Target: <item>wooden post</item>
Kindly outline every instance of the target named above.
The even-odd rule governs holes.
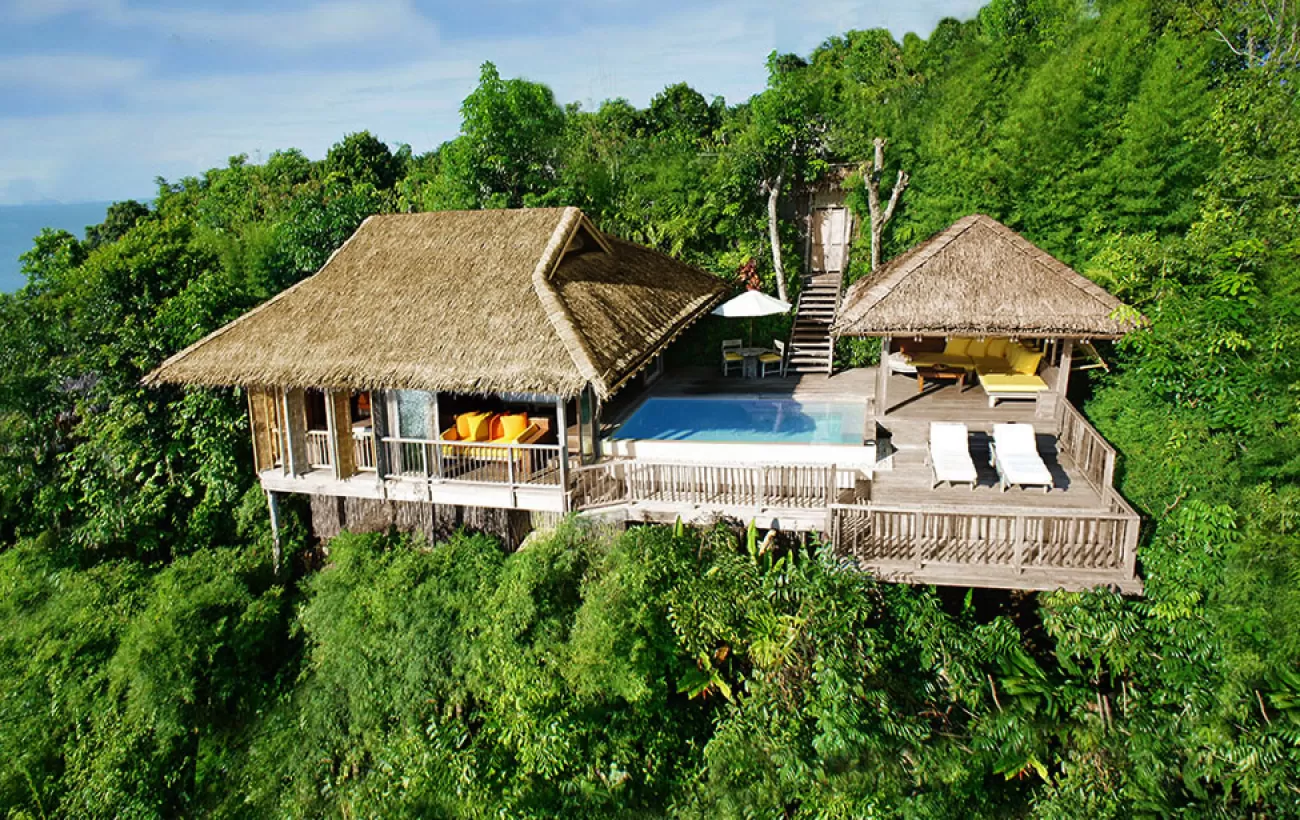
[[[431,438],[441,442],[441,433],[442,429],[441,424],[439,402],[439,392],[433,392],[431,401],[433,432]],[[444,474],[442,460],[442,445],[434,447],[434,467],[437,479],[441,480]]]
[[[559,446],[559,472],[561,491],[565,500],[565,508],[567,512],[570,506],[568,472],[569,461],[567,427],[566,401],[565,397],[557,397],[556,404],[557,439]]]
[[[1059,419],[1066,400],[1072,357],[1073,339],[1065,338],[1058,341],[1056,345],[1059,351],[1058,365],[1051,391],[1053,401],[1036,403],[1036,417]]]
[[[881,346],[880,361],[878,365],[876,388],[876,394],[874,399],[875,415],[877,419],[883,419],[888,408],[887,399],[887,387],[890,373],[888,360],[892,347],[892,337],[884,336],[881,340]]]
[[[273,553],[273,571],[276,576],[280,576],[282,560],[282,546],[280,538],[280,515],[278,495],[275,491],[266,491],[273,539],[272,545]]]
[[[387,410],[387,398],[385,393],[381,391],[371,391],[371,421],[374,451],[374,459],[377,483],[382,489],[386,476],[391,473],[388,446],[382,439],[389,437],[389,422]]]
[[[302,388],[291,388],[284,391],[284,421],[286,429],[286,440],[285,457],[288,473],[294,476],[301,476],[311,471],[307,450],[305,394]]]

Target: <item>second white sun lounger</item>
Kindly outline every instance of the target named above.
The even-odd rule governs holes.
[[[1031,486],[1043,486],[1046,493],[1053,485],[1053,478],[1038,452],[1033,425],[1018,423],[1000,423],[993,426],[993,440],[990,446],[991,460],[997,471],[1001,487],[1005,491],[1010,485]]]
[[[968,432],[965,424],[949,422],[932,422],[930,427],[929,460],[933,473],[933,487],[937,487],[943,481],[952,484],[969,481],[973,490],[977,481],[977,472],[969,451]]]

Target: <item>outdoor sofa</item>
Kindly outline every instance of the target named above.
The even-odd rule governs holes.
[[[917,353],[910,356],[910,364],[918,368],[937,367],[965,370],[976,373],[992,407],[1001,399],[1035,399],[1039,393],[1050,390],[1045,381],[1035,374],[1044,354],[1018,342],[1003,338],[978,339],[963,337],[955,337],[947,340],[943,351],[938,353]]]

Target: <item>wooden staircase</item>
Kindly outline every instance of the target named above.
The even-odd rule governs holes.
[[[839,271],[831,272],[816,272],[806,277],[797,303],[795,319],[788,348],[787,370],[799,373],[831,373],[833,360],[833,341],[830,335],[830,328],[835,318],[842,293],[842,276]]]

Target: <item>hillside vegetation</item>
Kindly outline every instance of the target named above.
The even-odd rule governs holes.
[[[27,287],[0,298],[0,807],[7,818],[584,816],[811,817],[1300,817],[1300,60],[1297,7],[1258,0],[994,0],[972,21],[943,20],[927,39],[872,30],[834,36],[808,56],[772,55],[766,91],[736,106],[672,85],[641,109],[616,99],[591,112],[559,105],[547,88],[484,68],[456,139],[422,155],[364,133],[347,135],[317,162],[292,149],[160,185],[154,207],[119,202],[83,238],[45,231],[24,258]],[[663,249],[728,279],[751,267],[775,291],[766,192],[777,187],[781,202],[833,162],[862,163],[877,137],[887,138],[884,190],[904,168],[912,181],[885,235],[885,259],[976,210],[999,218],[1141,311],[1151,323],[1107,352],[1113,372],[1090,371],[1085,413],[1122,453],[1119,486],[1147,521],[1139,557],[1147,595],[1129,600],[1105,591],[1014,596],[878,584],[814,546],[760,546],[743,531],[643,528],[616,535],[572,522],[512,555],[484,536],[465,533],[433,546],[390,535],[340,535],[324,554],[290,514],[290,571],[273,574],[265,499],[253,485],[247,424],[238,390],[144,390],[138,380],[167,356],[317,269],[368,214],[429,209],[578,205],[607,231]],[[800,253],[795,223],[780,225],[792,289]],[[866,209],[860,172],[848,181],[854,208]],[[842,362],[864,361],[866,345],[844,344]],[[853,276],[863,275],[868,251],[855,247]]]

